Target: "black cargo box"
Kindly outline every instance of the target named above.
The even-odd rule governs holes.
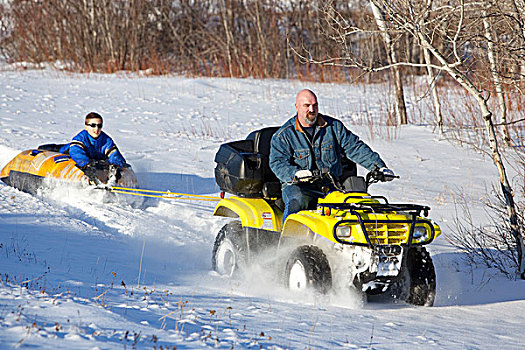
[[[277,186],[279,190],[278,180],[269,168],[269,155],[271,135],[279,128],[273,127],[256,131],[251,133],[246,140],[237,141],[231,142],[221,145],[215,157],[216,166],[215,171],[215,178],[220,189],[226,192],[241,196],[250,197],[264,197],[263,188],[271,182],[274,188],[277,182]]]

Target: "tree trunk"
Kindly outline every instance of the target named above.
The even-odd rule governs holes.
[[[424,57],[427,68],[427,81],[432,94],[436,123],[438,128],[439,134],[443,134],[443,118],[439,96],[437,89],[436,76],[433,69],[430,65],[431,65],[431,57],[428,49],[423,48]]]
[[[395,65],[398,61],[394,43],[388,29],[384,13],[373,1],[370,2],[376,23],[381,33],[387,49],[387,54],[390,60],[390,63],[394,65],[392,69],[395,88],[397,125],[407,124],[407,117],[401,73],[399,67]]]
[[[510,2],[512,6],[517,19],[516,23],[518,27],[517,32],[521,40],[520,41],[521,46],[525,45],[525,0],[514,0]],[[525,78],[525,62],[523,59],[518,72],[520,75],[517,80],[522,82]],[[519,84],[523,87],[523,83]]]
[[[427,81],[432,94],[435,116],[439,134],[443,134],[443,118],[440,99],[437,89],[437,78],[435,74],[434,69],[431,67],[432,61],[430,53],[428,49],[423,47],[423,56],[427,71]],[[422,18],[422,22],[426,21],[428,18],[432,4],[432,0],[427,0],[426,6],[427,10],[426,12],[426,16]]]
[[[234,77],[233,69],[232,46],[233,39],[231,35],[228,23],[229,15],[228,17],[229,12],[227,9],[227,5],[224,0],[222,0],[220,4],[222,8],[222,20],[223,28],[225,33],[226,41],[226,50],[228,65],[229,76]]]
[[[111,64],[111,69],[114,70],[118,69],[115,50],[113,43],[113,39],[114,31],[113,26],[110,26],[111,16],[110,10],[112,3],[105,1],[102,5],[103,24],[105,31],[105,38],[108,48],[110,52]]]
[[[483,23],[485,31],[485,37],[487,40],[487,55],[490,65],[490,69],[497,96],[499,111],[500,109],[501,132],[505,144],[510,145],[511,140],[507,123],[507,119],[505,97],[502,84],[502,80],[498,70],[498,65],[494,45],[494,39],[492,29],[488,19],[488,13],[486,9],[483,12]]]

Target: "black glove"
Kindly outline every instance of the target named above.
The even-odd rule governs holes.
[[[80,168],[88,179],[90,184],[99,185],[101,184],[101,182],[96,175],[96,161],[92,161]]]
[[[399,177],[395,175],[393,171],[385,167],[380,168],[376,167],[371,171],[371,176],[375,179],[382,182],[392,181],[394,178],[398,178]]]
[[[118,183],[117,182],[121,177],[121,170],[119,166],[114,164],[110,164],[108,170],[108,178],[107,185],[110,186],[114,186]]]

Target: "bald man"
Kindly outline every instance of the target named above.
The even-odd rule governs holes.
[[[310,89],[300,90],[296,97],[295,107],[297,114],[286,122],[272,137],[270,155],[270,168],[281,181],[283,200],[285,204],[285,209],[283,215],[283,224],[288,215],[308,208],[311,201],[317,199],[311,196],[311,189],[318,189],[330,183],[310,183],[314,170],[329,169],[330,174],[337,179],[342,175],[342,155],[369,170],[378,170],[383,174],[386,181],[394,178],[394,173],[386,167],[385,163],[378,154],[345,127],[341,121],[319,113],[319,104],[316,96]]]

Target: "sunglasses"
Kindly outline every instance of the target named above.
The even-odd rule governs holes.
[[[86,123],[85,125],[90,126],[92,128],[99,127],[97,128],[102,128],[103,124],[101,122],[100,124],[96,123],[89,123],[91,124]]]

